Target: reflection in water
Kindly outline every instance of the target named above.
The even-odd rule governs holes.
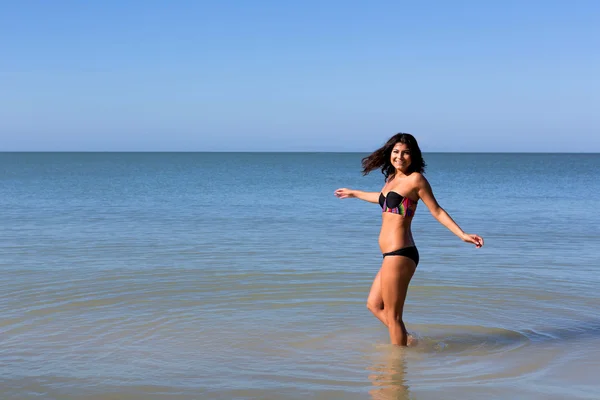
[[[372,383],[373,387],[369,392],[373,400],[404,400],[410,398],[409,388],[405,381],[406,362],[404,358],[406,349],[390,345],[391,346],[384,346],[378,354],[378,357],[368,369],[370,371],[369,378]]]

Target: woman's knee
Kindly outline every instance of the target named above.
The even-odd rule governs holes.
[[[379,302],[368,299],[366,305],[368,310],[369,310],[372,312],[378,312],[384,309],[384,305],[383,302]]]

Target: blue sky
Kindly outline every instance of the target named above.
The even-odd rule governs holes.
[[[600,152],[600,2],[590,1],[378,1],[155,1],[2,1],[0,22],[0,151],[371,151],[396,132],[413,132],[424,151],[517,151]]]

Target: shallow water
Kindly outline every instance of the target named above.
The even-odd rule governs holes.
[[[0,159],[1,194],[0,255],[0,399],[58,398],[63,399],[245,399],[423,399],[460,398],[595,399],[599,397],[600,333],[600,268],[598,218],[600,155],[512,154],[427,154],[428,176],[438,199],[464,229],[485,236],[486,246],[478,250],[457,240],[419,205],[413,225],[421,261],[409,290],[404,316],[409,330],[419,339],[418,345],[405,350],[390,346],[386,329],[365,308],[366,295],[382,260],[376,243],[381,214],[376,205],[334,198],[333,191],[340,185],[378,191],[382,183],[379,174],[360,177],[360,154],[76,153],[2,153]]]

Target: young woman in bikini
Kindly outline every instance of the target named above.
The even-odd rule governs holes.
[[[367,302],[368,309],[388,327],[392,344],[407,346],[413,340],[408,334],[402,319],[403,309],[409,284],[419,262],[419,254],[414,242],[411,230],[411,223],[416,210],[418,201],[422,200],[433,216],[453,233],[465,242],[472,243],[479,249],[484,243],[483,238],[477,235],[465,233],[441,206],[437,203],[427,179],[423,176],[425,163],[416,140],[411,134],[399,133],[389,139],[386,144],[362,160],[363,176],[376,169],[380,169],[385,177],[385,184],[381,192],[367,192],[345,188],[336,189],[335,194],[338,198],[356,198],[373,203],[379,203],[382,209],[382,223],[379,238],[379,245],[383,255],[383,263],[373,282]]]

